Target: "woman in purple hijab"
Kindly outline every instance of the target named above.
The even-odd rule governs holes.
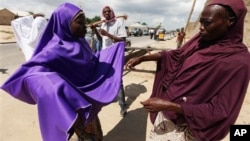
[[[64,3],[57,8],[53,13],[43,34],[35,52],[32,58],[21,66],[1,87],[4,90],[16,98],[30,104],[37,104],[39,117],[39,121],[42,137],[44,141],[67,141],[70,137],[70,132],[76,119],[81,119],[84,127],[93,121],[102,107],[112,102],[117,96],[121,81],[123,66],[124,48],[125,44],[121,42],[113,45],[106,50],[93,54],[87,42],[84,38],[86,33],[85,16],[81,9],[69,3]]]
[[[134,66],[144,61],[157,61],[157,68],[152,95],[148,100],[141,102],[150,114],[151,121],[155,126],[160,112],[174,124],[175,131],[165,128],[167,130],[165,135],[171,134],[176,135],[181,132],[174,132],[179,131],[184,132],[182,140],[214,141],[223,139],[228,133],[231,125],[236,121],[242,105],[248,86],[250,78],[250,55],[247,48],[242,42],[243,38],[244,20],[247,10],[242,0],[210,0],[202,12],[200,19],[200,33],[196,35],[186,43],[180,49],[169,51],[165,51],[151,55],[134,58],[127,62],[126,66],[134,70]],[[157,126],[153,132],[159,132]],[[171,135],[165,140],[172,140]],[[175,141],[178,136],[172,136]]]

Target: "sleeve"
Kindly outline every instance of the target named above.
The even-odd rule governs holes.
[[[28,40],[31,45],[32,43],[34,48],[35,48],[37,43],[46,27],[47,23],[47,20],[43,17],[36,17],[33,21],[31,27],[29,40]]]
[[[209,101],[205,103],[195,104],[181,104],[183,109],[185,118],[191,130],[198,132],[203,132],[203,135],[212,137],[212,134],[224,132],[225,130],[229,130],[229,126],[235,122],[238,115],[244,99],[247,89],[249,81],[249,71],[247,67],[238,67],[234,65],[226,64],[225,62],[224,66],[222,63],[219,69],[219,73],[211,76],[212,77],[216,76],[218,81],[218,82],[213,81],[213,79],[207,78],[207,80],[214,83],[210,84],[212,89],[203,92],[209,95],[213,95]],[[214,73],[217,73],[216,69]],[[236,67],[234,69],[231,67]]]
[[[16,39],[18,46],[21,47],[21,43],[24,39],[28,38],[28,35],[31,29],[33,20],[33,16],[24,16],[26,17],[21,17],[12,21],[11,24],[12,30],[13,28],[14,35]]]
[[[105,31],[105,26],[104,28],[105,24],[106,23],[102,23],[100,29],[104,29]]]
[[[123,19],[121,19],[120,21],[119,19],[118,30],[117,32],[118,34],[117,33],[118,37],[127,37],[127,33],[125,27],[125,23]]]

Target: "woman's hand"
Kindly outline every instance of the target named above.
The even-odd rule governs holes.
[[[182,109],[180,105],[160,98],[154,97],[142,102],[140,102],[148,112],[152,112],[167,111],[173,111],[177,113],[183,113]]]
[[[141,63],[141,57],[136,57],[131,59],[126,63],[125,68],[128,69],[128,68],[132,70],[135,70],[135,66]]]
[[[168,106],[170,103],[169,101],[166,101],[162,99],[154,97],[155,98],[151,98],[146,100],[142,102],[140,102],[148,112],[157,112],[166,110]]]
[[[126,63],[125,68],[128,69],[128,68],[134,70],[135,70],[135,66],[143,62],[148,61],[157,61],[161,59],[161,57],[162,57],[160,52],[157,53],[149,55],[147,55],[136,57],[131,59]]]

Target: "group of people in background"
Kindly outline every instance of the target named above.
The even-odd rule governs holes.
[[[101,44],[101,50],[94,53],[85,38],[86,32],[86,19],[84,11],[72,3],[64,3],[55,9],[44,28],[36,31],[40,33],[34,40],[27,34],[27,40],[18,39],[18,45],[22,48],[27,45],[35,49],[31,55],[26,57],[27,61],[0,87],[14,97],[29,104],[37,104],[41,134],[44,141],[67,141],[76,132],[79,141],[102,141],[103,137],[98,114],[103,107],[115,101],[118,96],[122,116],[126,115],[126,107],[122,77],[124,66],[128,69],[134,70],[136,65],[146,61],[156,61],[157,65],[152,94],[147,100],[141,102],[142,106],[149,112],[150,119],[153,125],[149,139],[153,141],[158,139],[165,140],[207,141],[221,140],[228,134],[230,127],[237,120],[246,93],[250,78],[250,54],[245,44],[242,42],[243,38],[244,20],[247,10],[243,0],[210,0],[203,9],[200,18],[200,32],[182,45],[186,33],[180,32],[177,37],[178,49],[160,52],[153,54],[136,57],[129,60],[124,64],[124,53],[126,33],[124,20],[115,18],[115,14],[110,6],[106,6],[102,9],[103,23],[98,31],[95,25],[90,25]],[[18,33],[33,32],[28,28],[24,29],[14,24],[22,30],[14,31],[19,37]],[[159,121],[161,115],[163,120]]]
[[[150,30],[149,28],[149,33],[150,39],[159,40],[159,35],[161,31],[164,35],[165,34],[169,34],[170,38],[174,38],[175,36],[175,31],[174,31],[167,33],[166,32],[165,30],[157,29],[155,29],[151,28]],[[176,37],[177,48],[180,48],[182,45],[184,41],[186,34],[184,30],[184,28],[180,28],[182,29],[177,29],[177,39]]]

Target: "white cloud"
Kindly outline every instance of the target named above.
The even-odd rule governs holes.
[[[142,23],[144,22],[151,26],[156,26],[160,24],[170,30],[178,28],[185,26],[188,15],[191,9],[192,3],[193,5],[193,0],[164,0],[160,1],[150,0],[67,0],[67,1],[75,4],[82,7],[85,12],[87,17],[91,18],[95,16],[101,16],[101,9],[106,5],[112,6],[115,11],[116,15],[120,15],[124,14],[124,13],[128,15],[127,24],[132,24],[139,21]],[[66,0],[1,0],[0,8],[7,8],[13,10],[26,11],[30,11],[36,13],[41,13],[45,14],[47,18],[49,18],[54,9],[59,5],[64,2],[66,2]],[[205,0],[197,0],[195,8],[193,12],[192,20],[196,20],[199,14],[203,8]]]

